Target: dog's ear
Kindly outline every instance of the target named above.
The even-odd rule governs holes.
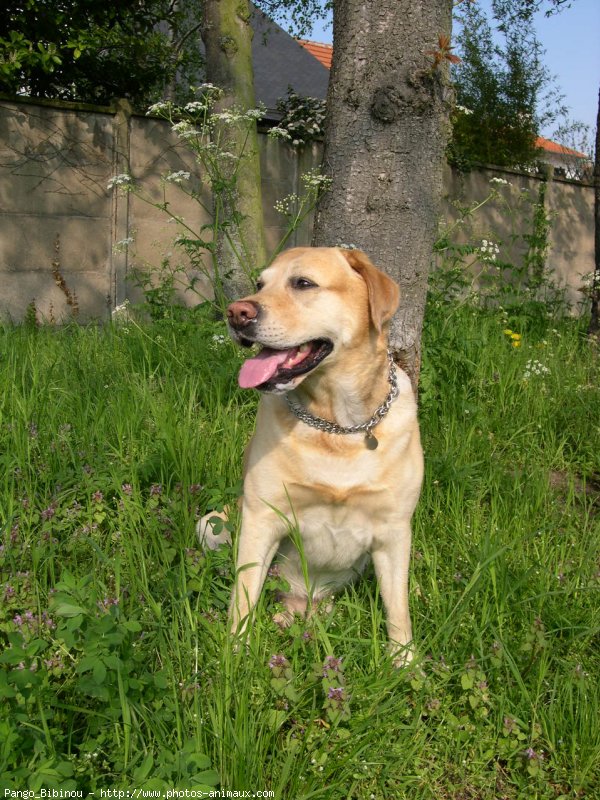
[[[382,331],[383,325],[391,319],[399,304],[400,292],[398,285],[386,274],[374,266],[366,254],[359,250],[348,250],[342,249],[341,252],[349,264],[363,279],[367,285],[370,313],[372,322],[378,333]]]

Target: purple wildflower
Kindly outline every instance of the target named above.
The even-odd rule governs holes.
[[[270,660],[268,665],[270,669],[281,668],[285,668],[290,665],[288,661],[284,655],[276,654],[271,656]]]
[[[524,754],[528,760],[543,760],[543,753],[537,753],[531,746],[525,750]]]
[[[337,658],[333,656],[328,656],[325,660],[323,666],[323,677],[328,678],[330,672],[339,673],[342,671],[342,658]]]
[[[473,654],[471,654],[470,659],[466,662],[465,667],[468,670],[473,670],[477,669],[477,662]]]
[[[505,729],[507,733],[512,733],[516,728],[516,724],[513,718],[509,716],[505,716],[503,720],[503,724]]]
[[[119,602],[118,598],[105,597],[105,598],[97,603],[98,606],[101,611],[108,612],[111,606],[118,606]]]

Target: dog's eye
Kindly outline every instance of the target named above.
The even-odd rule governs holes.
[[[256,292],[260,292],[263,288],[264,287],[264,283],[262,280],[258,280],[256,283]]]
[[[303,290],[313,288],[317,288],[317,284],[309,279],[302,277],[293,278],[291,282],[292,288],[297,289]]]

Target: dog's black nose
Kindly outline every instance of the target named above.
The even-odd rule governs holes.
[[[259,308],[258,304],[252,301],[244,300],[239,300],[230,304],[227,310],[228,323],[235,329],[242,329],[246,327],[250,324],[256,322],[259,312]]]

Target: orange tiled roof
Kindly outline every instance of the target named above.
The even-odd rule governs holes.
[[[328,69],[331,69],[333,46],[329,44],[325,44],[299,39],[299,43]]]
[[[538,137],[536,140],[536,146],[549,152],[555,153],[555,154],[572,156],[584,159],[589,158],[585,154],[570,148],[564,146],[556,142],[547,139],[543,137]]]

